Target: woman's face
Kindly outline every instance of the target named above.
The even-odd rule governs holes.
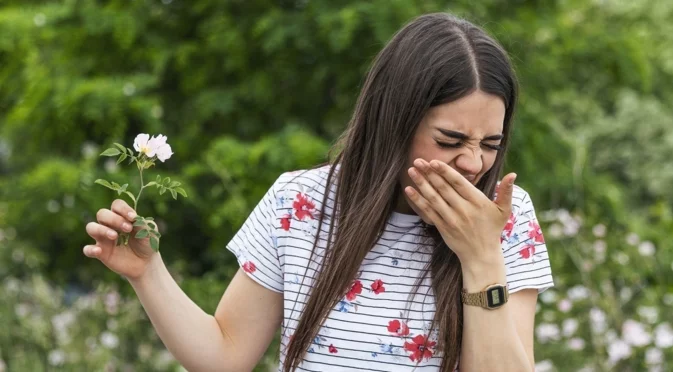
[[[501,142],[505,112],[505,107],[501,98],[481,91],[477,91],[456,101],[432,107],[423,118],[414,135],[406,166],[400,176],[400,182],[403,190],[407,185],[418,189],[407,173],[408,169],[413,166],[413,161],[418,158],[430,161],[434,159],[444,162],[456,170],[472,183],[476,185],[484,174],[493,166]],[[413,213],[421,215],[414,205],[409,200],[403,191],[397,205],[396,211],[403,213]]]

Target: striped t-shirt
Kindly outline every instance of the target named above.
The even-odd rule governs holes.
[[[350,289],[331,312],[316,336],[298,370],[303,371],[413,371],[439,372],[442,353],[433,347],[437,338],[437,328],[430,332],[429,327],[435,311],[434,298],[429,274],[422,282],[417,294],[409,301],[409,295],[431,257],[429,247],[420,242],[425,235],[420,217],[393,212],[389,218],[384,232],[376,244],[366,256]],[[265,195],[227,246],[235,254],[240,265],[251,278],[266,288],[284,294],[284,305],[279,372],[283,365],[290,337],[295,330],[312,283],[311,278],[324,253],[325,239],[320,240],[311,264],[309,260],[315,235],[329,167],[291,172],[281,175]],[[535,288],[541,291],[554,285],[547,251],[530,197],[524,190],[516,186],[513,195],[513,212],[501,236],[510,294],[525,288]],[[335,186],[332,185],[325,215],[331,215]],[[323,222],[321,236],[327,236],[328,223]],[[419,348],[427,339],[429,348]],[[308,269],[308,274],[301,286],[302,278]]]

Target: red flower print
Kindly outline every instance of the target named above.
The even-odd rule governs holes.
[[[511,213],[509,218],[504,228],[504,232],[508,238],[511,235],[516,219],[513,213]]]
[[[338,352],[337,348],[332,345],[334,344],[330,344],[329,347],[329,352],[332,353],[336,353]]]
[[[412,339],[413,343],[405,342],[404,347],[405,350],[412,353],[408,357],[414,362],[419,361],[424,358],[428,359],[433,356],[434,350],[431,349],[435,346],[436,342],[432,341],[426,343],[427,339],[426,335],[417,335]]]
[[[524,248],[519,251],[520,256],[523,258],[527,259],[531,257],[531,256],[535,254],[535,245],[533,244],[528,244],[524,246]]]
[[[393,320],[389,322],[387,329],[389,332],[393,333],[397,336],[403,337],[409,335],[409,329],[406,323],[402,321],[398,320]]]
[[[362,284],[360,280],[356,280],[353,285],[352,287],[346,295],[346,299],[349,301],[354,301],[357,296],[357,295],[362,293],[362,288],[363,288]]]
[[[256,267],[254,263],[250,261],[246,261],[242,266],[243,270],[248,273],[253,273],[256,271]]]
[[[529,224],[530,229],[528,233],[529,238],[533,239],[536,242],[540,243],[544,243],[544,238],[539,225],[536,221],[530,221]]]
[[[298,193],[293,203],[293,209],[294,207],[296,217],[300,220],[303,220],[308,217],[314,220],[313,212],[315,208],[315,204],[311,201],[308,200],[307,196],[300,193]]]
[[[383,286],[384,284],[382,280],[380,279],[376,279],[371,285],[371,287],[374,293],[378,295],[379,294],[385,291],[385,289]]]
[[[286,214],[282,217],[281,218],[281,226],[285,231],[289,231],[290,227],[291,216],[290,214]]]

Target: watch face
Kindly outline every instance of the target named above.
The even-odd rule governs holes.
[[[496,286],[488,289],[486,293],[487,293],[487,304],[489,308],[496,308],[502,306],[505,302],[505,298],[504,287],[500,286]]]

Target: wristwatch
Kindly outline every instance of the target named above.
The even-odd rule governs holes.
[[[508,300],[509,294],[507,285],[497,284],[491,284],[485,288],[481,292],[473,293],[468,293],[465,288],[462,289],[461,298],[464,304],[472,306],[478,306],[490,310],[496,309],[504,305]]]

